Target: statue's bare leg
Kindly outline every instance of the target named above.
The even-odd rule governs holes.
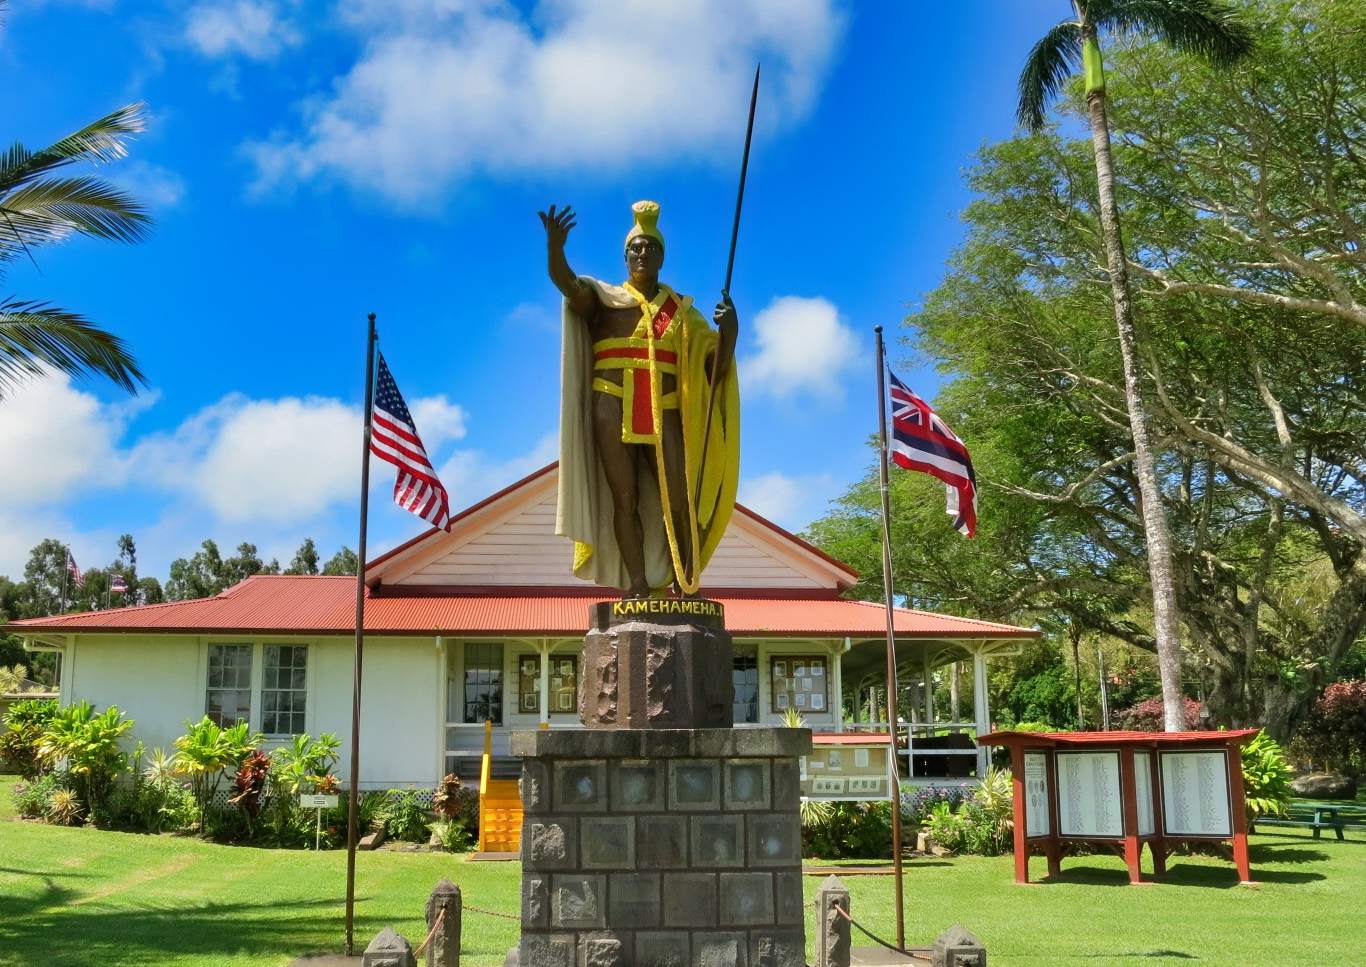
[[[691,529],[688,510],[689,497],[686,476],[684,446],[681,416],[676,408],[662,412],[662,437],[666,478],[668,487],[670,506],[668,510],[671,516],[679,551],[679,558],[685,568],[690,568],[692,555]],[[650,467],[657,474],[659,469],[655,464],[654,451],[650,450]],[[675,586],[682,585],[675,574]]]
[[[643,529],[639,514],[637,460],[638,447],[621,441],[622,415],[622,399],[606,393],[594,391],[592,395],[592,415],[596,446],[612,497],[614,534],[629,578],[628,597],[645,597],[650,591],[645,571],[643,543]]]

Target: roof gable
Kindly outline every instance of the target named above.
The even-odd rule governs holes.
[[[572,542],[555,534],[557,465],[552,464],[456,516],[450,533],[434,529],[376,559],[367,569],[367,583],[391,586],[588,586],[572,574]],[[843,590],[858,578],[854,571],[752,511],[739,505],[702,579],[704,588],[771,588]]]

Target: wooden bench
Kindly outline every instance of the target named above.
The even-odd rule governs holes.
[[[1292,805],[1286,817],[1259,817],[1249,822],[1248,832],[1253,833],[1255,826],[1274,826],[1308,828],[1313,829],[1313,839],[1320,839],[1322,830],[1331,828],[1339,841],[1345,840],[1344,828],[1347,824],[1341,815],[1339,807],[1316,805],[1309,806]]]

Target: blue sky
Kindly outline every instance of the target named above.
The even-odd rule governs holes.
[[[12,0],[0,38],[0,104],[9,137],[37,147],[128,101],[146,101],[151,122],[126,159],[102,171],[143,198],[157,219],[150,239],[132,247],[82,240],[35,252],[39,266],[11,262],[3,291],[76,309],[128,339],[151,385],[131,400],[107,385],[46,379],[0,403],[0,574],[20,572],[30,546],[45,536],[67,539],[83,567],[107,563],[122,531],[138,539],[143,573],[159,574],[209,536],[228,549],[246,539],[285,563],[306,535],[328,556],[343,543],[354,547],[364,314],[378,313],[382,349],[459,507],[553,459],[558,397],[559,298],[546,277],[538,208],[567,200],[581,213],[567,250],[576,272],[618,280],[631,201],[657,199],[669,248],[664,279],[709,307],[724,274],[748,88],[756,57],[766,68],[735,275],[743,413],[742,500],[790,528],[804,527],[871,464],[865,441],[876,425],[871,327],[896,325],[912,302],[935,285],[961,236],[962,172],[979,146],[1012,133],[1015,76],[1031,42],[1068,10],[1063,0],[963,0],[959,3],[738,0],[501,3],[496,0],[223,0],[203,4]],[[376,466],[369,541],[377,553],[423,527],[387,502],[388,469]],[[922,393],[934,393],[941,378],[893,346],[898,371]]]

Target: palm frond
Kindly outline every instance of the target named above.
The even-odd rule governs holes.
[[[1017,114],[1020,123],[1033,133],[1043,128],[1047,106],[1060,92],[1067,79],[1080,64],[1081,54],[1081,33],[1079,24],[1074,21],[1064,21],[1054,26],[1031,50],[1019,79],[1019,103]]]
[[[99,179],[84,176],[75,178],[47,179],[32,182],[0,199],[0,259],[11,257],[22,245],[58,242],[73,233],[133,243],[144,237],[150,224],[150,217],[144,208],[127,193]]]
[[[1218,66],[1227,66],[1249,54],[1254,48],[1254,31],[1241,11],[1223,0],[1092,0],[1087,6],[1087,13],[1098,26],[1117,34],[1152,34],[1179,51],[1197,55]]]
[[[76,162],[105,163],[124,158],[127,138],[145,129],[145,106],[139,102],[119,109],[42,149],[31,151],[18,142],[0,156],[0,192],[9,191],[53,169]]]
[[[122,339],[102,329],[77,314],[44,303],[10,300],[0,304],[0,399],[24,380],[41,376],[48,367],[78,378],[97,375],[106,377],[130,393],[137,392],[137,384],[146,385],[146,380]]]

